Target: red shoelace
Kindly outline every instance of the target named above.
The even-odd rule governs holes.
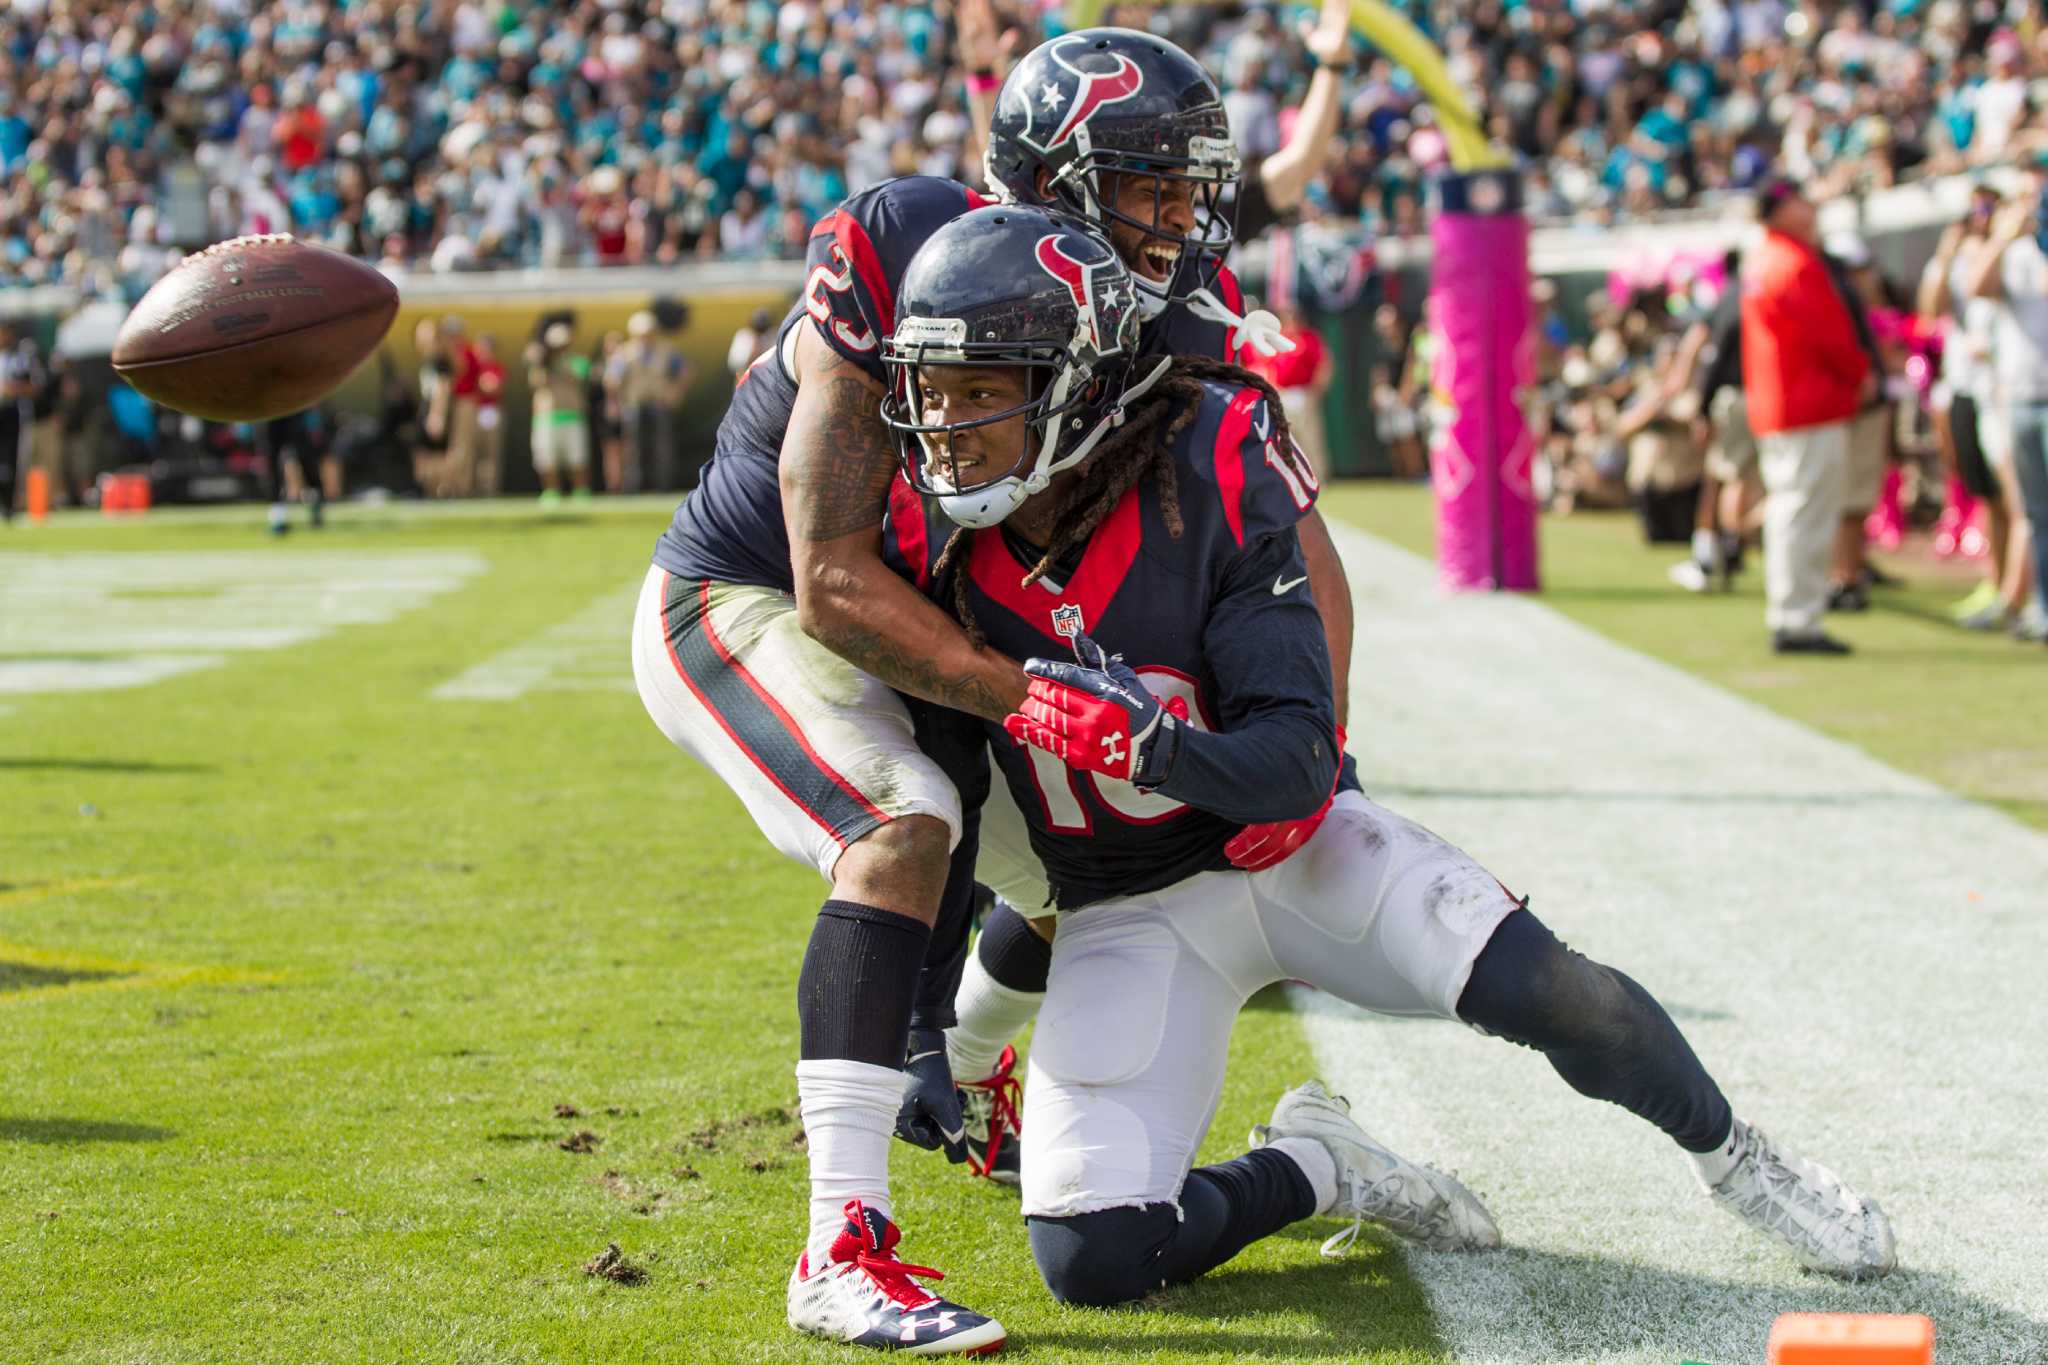
[[[969,1083],[975,1088],[990,1092],[991,1098],[990,1135],[985,1157],[977,1159],[970,1150],[968,1163],[974,1174],[986,1177],[992,1171],[1007,1134],[1021,1131],[1021,1084],[1013,1075],[1016,1056],[1013,1046],[1006,1046],[992,1075],[981,1081]]]

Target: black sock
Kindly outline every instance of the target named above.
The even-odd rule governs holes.
[[[807,948],[798,983],[801,1060],[844,1059],[897,1069],[904,1066],[911,1010],[931,933],[929,927],[907,916],[853,902],[829,900],[822,906]]]
[[[998,902],[986,917],[975,951],[980,963],[994,981],[1009,989],[1022,992],[1043,993],[1047,987],[1052,944],[1032,929],[1028,921],[1005,902]]]
[[[1617,1104],[1660,1128],[1691,1153],[1714,1150],[1728,1135],[1732,1119],[1728,1103],[1666,1011],[1634,979],[1568,949],[1533,914],[1521,909],[1504,920],[1476,961],[1458,1007],[1459,1018],[1494,1034],[1544,1053],[1558,1073],[1579,1093]]]

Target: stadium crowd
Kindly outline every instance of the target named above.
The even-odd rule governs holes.
[[[103,289],[147,283],[172,244],[283,227],[395,268],[456,269],[800,256],[807,225],[852,190],[907,171],[966,177],[980,165],[962,79],[1052,28],[1056,11],[1000,11],[989,1],[668,0],[642,5],[575,0],[516,5],[499,0],[290,0],[15,0],[0,17],[0,246],[9,283],[73,282]],[[1592,223],[1711,203],[1755,184],[1773,162],[1822,193],[2004,158],[2040,139],[2034,87],[2048,76],[2048,41],[1990,0],[1827,7],[1762,0],[1635,4],[1409,0],[1407,12],[1441,47],[1493,136],[1523,159],[1538,216]],[[1419,231],[1423,179],[1445,148],[1408,74],[1378,58],[1348,80],[1336,144],[1314,198],[1382,234]],[[1107,21],[1153,26],[1195,52],[1222,78],[1239,142],[1253,159],[1282,144],[1314,67],[1294,9],[1182,5],[1108,12]]]

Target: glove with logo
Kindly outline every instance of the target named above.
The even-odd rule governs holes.
[[[1341,778],[1346,737],[1346,730],[1340,726],[1336,733],[1338,763],[1331,792],[1313,814],[1299,819],[1248,825],[1226,843],[1224,853],[1233,866],[1246,870],[1261,870],[1279,864],[1305,844],[1325,819],[1333,803],[1337,781]]]
[[[1120,656],[1109,655],[1084,633],[1072,640],[1078,663],[1032,658],[1024,666],[1031,679],[1022,709],[1005,717],[1005,729],[1014,739],[1054,754],[1070,767],[1126,780],[1146,789],[1165,782],[1178,749],[1184,706],[1177,714],[1154,697]]]
[[[943,1029],[915,1027],[910,1031],[903,1096],[896,1124],[896,1136],[926,1150],[943,1150],[951,1163],[962,1163],[968,1156],[959,1092],[951,1074]]]

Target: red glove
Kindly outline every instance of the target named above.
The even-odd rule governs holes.
[[[1338,769],[1333,781],[1331,792],[1312,815],[1299,819],[1248,825],[1226,843],[1224,851],[1231,864],[1241,869],[1256,871],[1274,866],[1284,861],[1308,841],[1325,819],[1333,803],[1337,780],[1341,775],[1346,733],[1342,726],[1337,731]]]

